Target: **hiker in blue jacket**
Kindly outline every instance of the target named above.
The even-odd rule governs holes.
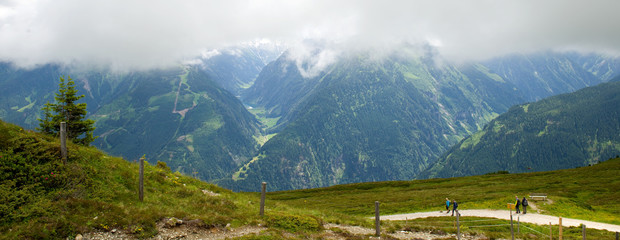
[[[527,210],[526,210],[528,205],[529,205],[527,200],[524,196],[522,201],[521,204],[523,207],[523,214],[526,214]]]
[[[516,197],[515,208],[516,206],[516,212],[517,214],[520,213],[520,209],[519,209],[521,204],[520,199],[519,200],[518,196],[514,196]]]
[[[447,197],[446,200],[446,208],[448,215],[450,212],[450,207],[449,209],[450,205],[450,201]]]
[[[452,217],[456,211],[457,215],[459,214],[457,209],[458,205],[456,201],[454,200],[452,203],[453,206],[452,211]]]

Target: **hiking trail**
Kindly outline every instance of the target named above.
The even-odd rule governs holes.
[[[532,223],[540,225],[548,225],[551,221],[551,224],[556,225],[559,223],[559,218],[560,217],[535,213],[521,214],[517,214],[513,212],[513,221],[517,221],[517,219],[522,222]],[[562,226],[570,227],[571,226],[578,226],[583,223],[588,228],[603,230],[607,230],[613,232],[620,232],[620,225],[618,225],[568,218],[562,217]],[[510,220],[510,211],[506,210],[476,209],[468,209],[466,210],[458,210],[462,217],[465,216],[486,217]],[[433,217],[450,216],[452,213],[448,214],[444,211],[435,211],[431,212],[422,212],[405,214],[389,215],[384,215],[380,216],[380,220],[407,220],[421,218]]]

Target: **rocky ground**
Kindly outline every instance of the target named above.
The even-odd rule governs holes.
[[[156,240],[165,240],[180,239],[195,240],[202,239],[206,240],[225,239],[230,239],[252,234],[257,234],[266,229],[265,227],[255,226],[246,226],[238,228],[232,228],[228,227],[220,228],[205,228],[193,223],[190,221],[185,222],[175,219],[167,219],[157,224],[159,234],[149,239]],[[343,240],[352,239],[456,239],[456,235],[440,232],[416,232],[402,231],[389,234],[384,234],[381,238],[373,236],[376,230],[357,226],[351,226],[332,224],[325,224],[323,228],[327,229],[323,233],[319,233],[317,237],[323,239]],[[135,235],[122,231],[113,229],[108,232],[96,232],[79,235],[75,240],[92,240],[99,239],[122,240],[135,239]],[[471,236],[465,235],[460,239],[477,240],[486,238],[479,236]]]
[[[383,235],[381,238],[377,237],[372,237],[375,233],[374,229],[365,228],[357,226],[350,226],[331,224],[327,224],[323,227],[325,227],[327,232],[335,233],[336,237],[332,239],[355,239],[356,235],[358,237],[372,236],[369,239],[431,239],[435,240],[446,239],[457,239],[456,234],[450,234],[443,232],[429,232],[423,231],[419,232],[403,231]],[[478,236],[462,235],[460,239],[469,240],[477,240],[488,239],[483,236]]]
[[[236,228],[232,228],[228,226],[221,228],[207,228],[196,222],[196,220],[192,221],[184,221],[173,218],[163,220],[157,224],[158,234],[150,239],[155,240],[166,240],[179,239],[196,240],[201,239],[205,240],[228,239],[247,235],[260,232],[266,229],[265,227],[255,226],[247,226]],[[99,239],[122,240],[135,239],[135,235],[127,232],[113,229],[108,232],[95,232],[89,233],[76,237],[76,240],[94,240]]]

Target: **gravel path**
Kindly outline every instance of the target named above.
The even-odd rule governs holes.
[[[518,217],[521,222],[532,223],[542,225],[546,225],[550,223],[556,226],[559,222],[559,218],[555,216],[546,215],[534,213],[529,213],[527,214],[513,214],[513,218],[515,221]],[[588,228],[607,230],[613,232],[620,232],[620,225],[609,224],[569,218],[562,218],[562,226],[578,226],[583,223]],[[461,216],[467,216],[486,217],[510,220],[510,211],[506,210],[471,209],[473,210],[459,210]],[[448,214],[436,211],[434,212],[422,212],[406,214],[392,215],[387,215],[379,217],[382,220],[406,220],[411,219],[433,217],[448,216]]]

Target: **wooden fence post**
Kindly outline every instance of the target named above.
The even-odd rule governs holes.
[[[619,240],[620,240],[620,233],[618,232],[617,231],[615,236],[617,237],[614,239]]]
[[[562,240],[563,236],[562,231],[562,217],[559,217],[559,240]]]
[[[64,165],[65,164],[66,166],[67,158],[67,145],[66,147],[67,133],[66,122],[61,122],[60,125],[60,135],[61,153],[61,157]]]
[[[375,227],[376,233],[375,231],[375,236],[380,237],[380,216],[379,205],[379,201],[375,201]]]
[[[582,233],[583,237],[582,235],[583,240],[586,240],[586,225],[584,224],[582,224]]]
[[[261,194],[260,211],[260,216],[263,217],[264,217],[265,200],[266,194],[266,187],[267,183],[266,182],[262,182]]]
[[[460,230],[460,224],[459,220],[460,212],[459,214],[457,210],[456,218],[457,228],[457,239],[459,240],[461,239]]]
[[[514,235],[513,222],[513,217],[514,216],[510,215],[510,227],[512,239],[513,240],[515,239]]]
[[[518,217],[517,224],[517,233],[520,234],[520,217]]]
[[[140,158],[140,162],[139,167],[140,165],[139,172],[139,199],[142,203],[143,199],[144,193],[144,162],[145,158],[144,156]]]
[[[552,226],[550,221],[549,224],[550,233],[549,237],[550,235],[550,240],[553,240],[552,233]]]

